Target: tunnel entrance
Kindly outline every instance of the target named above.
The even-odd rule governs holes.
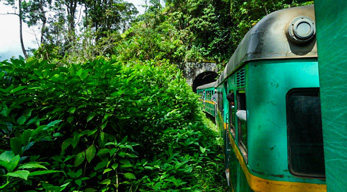
[[[202,85],[216,81],[217,76],[218,76],[216,72],[211,71],[207,71],[205,72],[204,72],[200,74],[194,79],[192,87],[194,92],[196,92],[196,88],[201,85]]]

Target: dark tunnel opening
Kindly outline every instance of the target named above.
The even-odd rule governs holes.
[[[192,87],[194,92],[196,92],[196,88],[201,85],[202,85],[216,81],[217,76],[218,76],[216,72],[210,71],[206,71],[208,72],[204,72],[200,74],[194,79]]]

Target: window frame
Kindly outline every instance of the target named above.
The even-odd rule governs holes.
[[[247,113],[247,105],[246,100],[247,96],[246,95],[246,91],[243,87],[242,89],[238,89],[236,92],[236,98],[237,106],[235,114],[235,122],[237,118],[237,128],[238,140],[239,148],[244,158],[246,163],[248,163],[248,134],[247,121],[244,122],[246,126],[246,132],[247,130],[246,137],[246,146],[244,142],[243,143],[242,134],[242,125],[241,121],[236,115],[237,110],[245,110]],[[244,94],[244,101],[245,104],[244,108],[246,109],[242,109],[241,107],[239,94]]]
[[[293,163],[291,157],[293,155],[292,150],[291,143],[291,129],[289,115],[290,108],[287,106],[290,104],[289,100],[290,96],[294,93],[307,93],[300,96],[316,96],[312,93],[316,93],[320,100],[320,93],[319,88],[295,88],[290,90],[289,90],[286,95],[286,104],[285,102],[286,108],[286,113],[287,143],[288,164],[288,169],[291,174],[295,176],[307,178],[326,178],[325,172],[324,170],[324,175],[315,174],[309,173],[305,173],[299,172],[293,168]],[[323,162],[323,167],[324,165],[324,145],[323,140],[322,138],[322,142]],[[321,137],[323,138],[322,124],[322,120],[320,120],[321,131],[322,131]],[[313,131],[317,133],[317,129]],[[320,112],[320,117],[321,115],[321,110]],[[320,106],[319,110],[322,107]]]
[[[231,94],[233,95],[234,100],[231,102],[234,102],[234,108],[232,108],[232,104],[229,100],[228,102],[229,110],[229,118],[230,130],[231,134],[235,140],[236,134],[235,114],[236,115],[235,109],[236,111],[235,106],[235,95],[234,91],[230,90],[228,95]]]

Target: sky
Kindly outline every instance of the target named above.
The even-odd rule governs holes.
[[[19,34],[19,21],[18,16],[14,15],[9,15],[5,13],[12,13],[16,11],[9,6],[3,5],[5,4],[0,3],[0,61],[14,57],[18,58],[19,55],[23,55],[21,49]],[[37,43],[36,38],[39,39],[39,34],[37,28],[30,28],[23,22],[23,34],[24,44],[26,48],[39,48]],[[145,4],[145,0],[124,0],[134,4],[137,8],[140,13],[144,13],[144,8],[141,6]]]

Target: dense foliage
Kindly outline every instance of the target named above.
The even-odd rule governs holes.
[[[0,165],[1,189],[11,191],[48,190],[61,191],[65,189],[87,191],[135,191],[164,190],[177,191],[214,190],[223,185],[221,170],[223,163],[215,133],[204,125],[195,95],[177,70],[164,64],[160,66],[146,65],[126,65],[100,58],[94,61],[78,64],[49,63],[33,59],[26,62],[22,60],[14,60],[0,63],[1,104],[0,109],[1,142]]]

